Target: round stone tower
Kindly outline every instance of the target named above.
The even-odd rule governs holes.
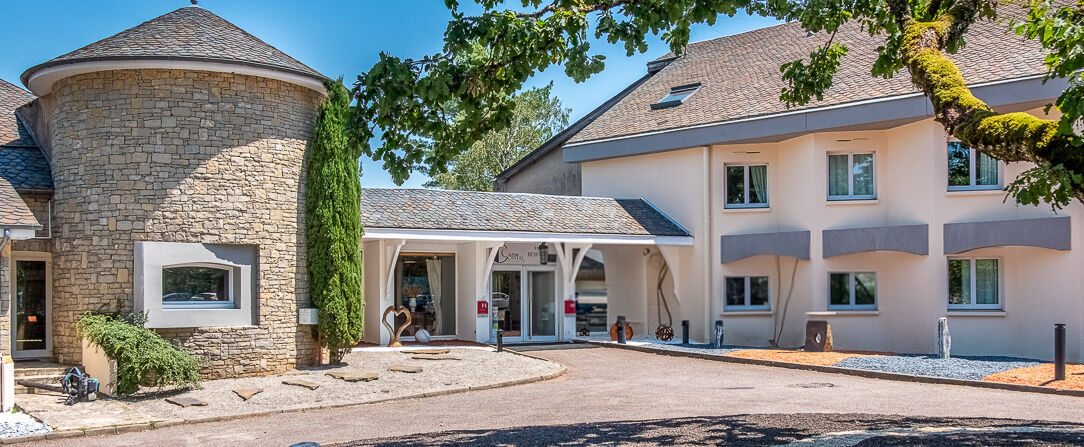
[[[80,364],[82,347],[74,323],[87,311],[142,312],[148,316],[147,325],[201,359],[206,378],[274,373],[312,361],[316,348],[310,327],[298,325],[298,308],[308,307],[304,235],[304,153],[324,91],[324,76],[201,7],[185,7],[29,69],[21,79],[40,99],[40,133],[54,174],[52,342],[57,362]],[[209,273],[221,293],[189,294],[174,302],[169,270],[188,267]]]

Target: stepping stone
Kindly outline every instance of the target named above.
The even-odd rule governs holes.
[[[165,399],[169,403],[180,406],[184,408],[191,406],[207,406],[208,403],[199,399],[191,397],[173,397]]]
[[[320,385],[316,383],[310,381],[294,379],[287,380],[283,380],[282,383],[284,384],[298,386],[310,389],[311,390],[316,390]]]
[[[432,355],[449,354],[451,349],[426,349],[424,350],[405,350],[400,352],[405,354],[422,355]]]
[[[264,390],[261,388],[240,388],[238,389],[234,389],[233,392],[246,401],[250,399],[255,395],[260,393]]]
[[[392,365],[389,367],[389,371],[397,372],[410,373],[418,373],[422,372],[422,367],[413,365]]]
[[[412,359],[425,360],[462,360],[461,358],[453,356],[447,355],[416,355],[412,357]]]
[[[348,382],[358,382],[360,381],[367,382],[376,380],[380,377],[375,373],[352,373],[330,372],[325,375]]]

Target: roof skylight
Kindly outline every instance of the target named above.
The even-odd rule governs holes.
[[[701,83],[693,83],[695,84],[690,84],[672,87],[669,93],[657,102],[650,106],[654,110],[678,106],[683,103],[697,91],[701,88]]]

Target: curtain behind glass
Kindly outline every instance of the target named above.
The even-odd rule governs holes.
[[[755,165],[748,167],[749,171],[750,190],[749,199],[749,204],[764,204],[768,203],[766,190],[767,186],[767,180],[766,165]]]
[[[830,196],[844,196],[849,195],[848,178],[848,155],[844,154],[840,155],[829,155],[828,179]]]
[[[440,258],[426,258],[426,267],[429,286],[429,290],[435,314],[434,319],[435,319],[436,331],[434,335],[445,333],[444,329],[445,323],[442,314],[441,298],[442,294],[442,264]]]
[[[998,184],[998,167],[997,160],[989,156],[976,151],[976,185],[983,186],[993,186]]]
[[[997,260],[993,259],[981,259],[975,261],[976,266],[975,271],[976,284],[975,297],[975,304],[983,305],[998,304],[998,269]]]
[[[874,187],[873,154],[853,154],[853,195],[858,196],[869,196],[874,194]]]

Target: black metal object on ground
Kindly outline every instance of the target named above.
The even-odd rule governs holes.
[[[497,352],[502,352],[503,350],[503,330],[499,328],[498,328],[496,332],[497,334]]]
[[[617,335],[617,342],[620,344],[626,344],[626,335],[625,331],[626,325],[626,320],[625,316],[617,316],[617,327],[616,331]]]
[[[1065,380],[1066,339],[1066,324],[1061,323],[1055,324],[1054,357],[1054,380]]]
[[[682,344],[686,345],[690,343],[689,338],[689,328],[690,324],[689,320],[682,320]]]

